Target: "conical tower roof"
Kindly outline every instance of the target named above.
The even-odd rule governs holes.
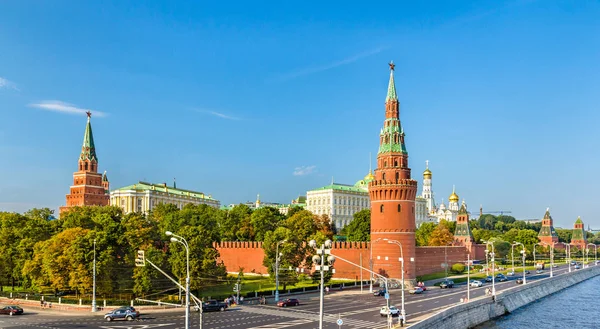
[[[98,161],[95,149],[91,123],[90,120],[91,116],[91,112],[87,111],[87,122],[83,141],[82,150],[80,156],[80,160],[83,161],[87,160],[92,161]]]
[[[394,65],[392,60],[389,65],[390,65],[390,77],[388,86],[388,90],[386,98],[386,101],[393,100],[397,100],[397,96],[395,86],[394,76],[394,72],[395,64]]]

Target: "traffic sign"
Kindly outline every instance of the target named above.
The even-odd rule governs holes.
[[[341,326],[343,324],[343,320],[340,318],[339,320],[338,318],[336,322],[338,326]]]
[[[389,293],[386,292],[385,295],[385,299],[388,300],[389,298]]]

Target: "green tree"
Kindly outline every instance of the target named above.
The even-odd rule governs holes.
[[[220,236],[222,241],[239,241],[237,234],[238,230],[242,227],[243,223],[249,223],[251,218],[252,210],[246,205],[242,204],[238,204],[228,211],[222,219],[220,226]]]
[[[280,226],[285,218],[276,208],[270,207],[264,207],[256,210],[252,213],[251,217],[251,223],[253,227],[254,231],[254,237],[256,241],[263,241],[265,236],[266,232],[275,230],[276,228]]]
[[[572,229],[556,229],[556,232],[559,238],[559,242],[570,243],[572,234]]]
[[[353,215],[353,220],[342,230],[342,234],[347,236],[347,241],[370,241],[371,217],[370,219],[371,214],[370,209],[363,209]]]
[[[435,228],[431,233],[429,238],[428,245],[431,246],[442,246],[449,245],[454,239],[453,233],[451,233],[446,224],[445,221],[441,221]]]
[[[421,224],[415,233],[416,243],[417,246],[428,246],[428,244],[431,234],[435,229],[437,225],[436,223],[430,222],[426,222]]]
[[[452,265],[451,270],[452,272],[456,274],[460,274],[464,272],[465,270],[465,265],[460,263],[456,263]]]
[[[501,236],[501,232],[484,229],[473,229],[472,232],[474,239],[475,243],[482,243],[482,241],[487,241],[491,238],[493,237],[497,237]]]

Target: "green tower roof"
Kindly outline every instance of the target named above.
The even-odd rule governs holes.
[[[389,81],[387,94],[386,101],[393,100],[397,100],[397,96],[395,87],[394,74],[393,75],[395,64],[394,65],[392,60],[390,64],[390,77]]]
[[[578,217],[575,223],[576,224],[583,224],[583,222],[580,217]]]
[[[98,161],[95,149],[91,124],[90,120],[91,116],[91,112],[87,112],[88,118],[86,128],[85,130],[83,144],[81,154],[79,159],[83,161],[87,160],[94,161]]]

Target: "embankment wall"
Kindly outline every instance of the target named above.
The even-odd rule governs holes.
[[[424,329],[428,328],[445,329],[460,329],[471,328],[492,319],[514,311],[519,308],[552,294],[579,283],[595,276],[600,275],[600,266],[592,266],[592,267],[576,271],[576,272],[536,281],[515,287],[498,293],[495,302],[489,297],[485,297],[479,298],[468,303],[462,303],[439,312],[430,317],[410,326],[411,329]]]

